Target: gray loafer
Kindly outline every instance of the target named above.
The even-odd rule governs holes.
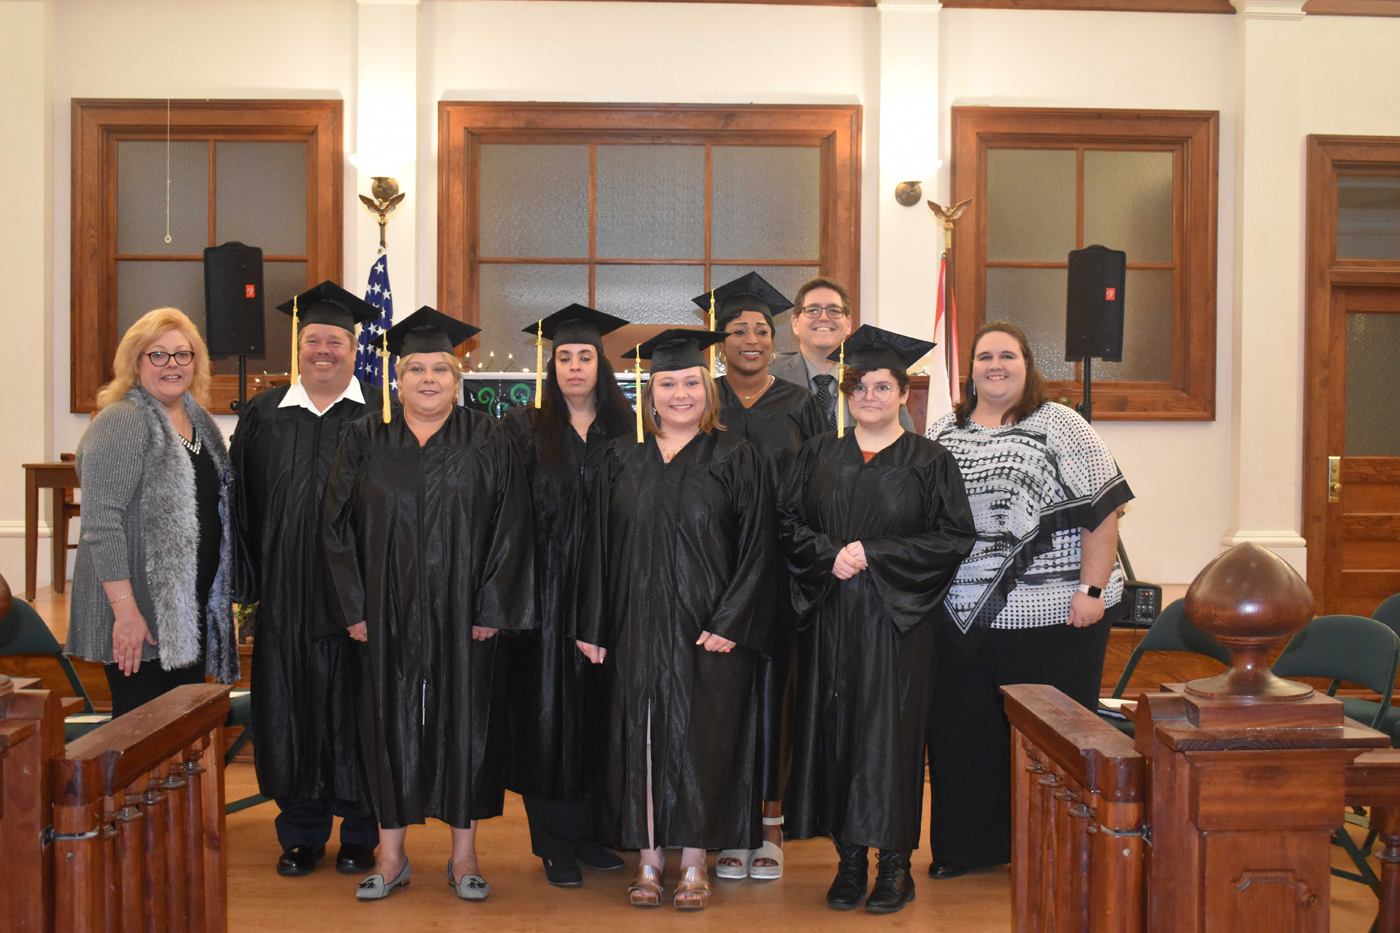
[[[356,887],[356,898],[360,900],[375,900],[387,898],[395,889],[408,886],[411,875],[411,869],[409,864],[406,860],[403,868],[397,877],[391,882],[386,882],[384,876],[377,872],[369,875]]]
[[[460,879],[454,880],[454,873],[452,869],[452,861],[450,858],[447,870],[447,877],[449,886],[455,888],[457,895],[462,899],[472,901],[483,901],[490,895],[491,890],[489,885],[482,876],[470,873],[462,875]]]

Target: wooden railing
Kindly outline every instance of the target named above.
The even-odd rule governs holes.
[[[1400,931],[1400,750],[1387,749],[1365,752],[1355,759],[1347,769],[1346,792],[1346,805],[1368,808],[1370,826],[1375,831],[1381,848],[1376,854],[1381,869],[1379,877],[1380,887],[1377,893],[1381,904],[1375,928],[1380,931]]]
[[[56,693],[43,690],[14,690],[7,678],[0,678],[0,919],[0,930],[151,933],[222,933],[227,927],[222,729],[229,707],[227,686],[183,686],[63,747],[63,719]]]
[[[1012,929],[1017,933],[1080,931],[1087,933],[1136,933],[1144,929],[1144,759],[1133,747],[1133,741],[1054,688],[1041,685],[1019,685],[1003,688],[1005,708],[1012,727]]]

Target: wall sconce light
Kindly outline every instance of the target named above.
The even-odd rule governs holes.
[[[901,205],[907,207],[916,205],[922,198],[921,181],[906,181],[898,183],[895,189],[895,199]]]
[[[372,183],[371,190],[372,198],[364,195],[358,195],[361,201],[372,215],[377,217],[380,234],[379,249],[381,253],[386,250],[385,229],[390,216],[406,197],[406,193],[401,193],[396,179],[385,174],[371,174]],[[377,170],[383,171],[382,159],[379,164],[371,165],[372,159],[356,155],[350,156],[350,161],[362,172],[371,173]]]

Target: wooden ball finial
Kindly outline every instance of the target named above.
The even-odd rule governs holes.
[[[1186,596],[1186,617],[1232,652],[1231,668],[1219,676],[1188,682],[1187,694],[1205,699],[1225,699],[1274,702],[1306,699],[1314,694],[1312,687],[1277,677],[1270,669],[1266,657],[1271,648],[1284,642],[1313,619],[1314,599],[1303,578],[1285,561],[1266,548],[1246,542],[1228,549],[1204,568],[1191,585]]]

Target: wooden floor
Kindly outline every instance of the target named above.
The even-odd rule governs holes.
[[[1005,867],[943,882],[927,879],[927,849],[914,853],[917,898],[900,913],[885,917],[828,910],[823,897],[835,870],[835,854],[829,841],[815,840],[787,844],[785,877],[777,882],[711,880],[715,891],[708,911],[685,915],[668,906],[644,911],[626,904],[626,888],[635,870],[635,853],[624,853],[629,865],[616,873],[585,872],[584,888],[560,889],[547,885],[538,859],[532,856],[520,798],[508,793],[504,816],[481,823],[477,846],[492,894],[484,904],[460,902],[445,881],[451,840],[446,825],[434,822],[408,830],[408,852],[414,872],[412,884],[380,903],[358,903],[353,895],[359,876],[341,876],[334,871],[335,836],[319,871],[299,879],[279,878],[272,869],[280,852],[272,823],[277,811],[270,802],[228,817],[230,933],[263,933],[275,930],[332,930],[366,922],[381,930],[437,931],[485,922],[492,933],[528,933],[567,930],[731,930],[740,923],[746,933],[817,933],[865,929],[943,931],[950,933],[1004,933],[1010,929],[1009,873]],[[1377,899],[1362,885],[1333,879],[1331,923],[1332,933],[1366,933],[1375,915]],[[250,765],[234,764],[227,773],[228,799],[236,799],[256,791]],[[677,874],[674,855],[667,880],[669,892]],[[1334,864],[1345,865],[1345,857],[1334,847]]]

